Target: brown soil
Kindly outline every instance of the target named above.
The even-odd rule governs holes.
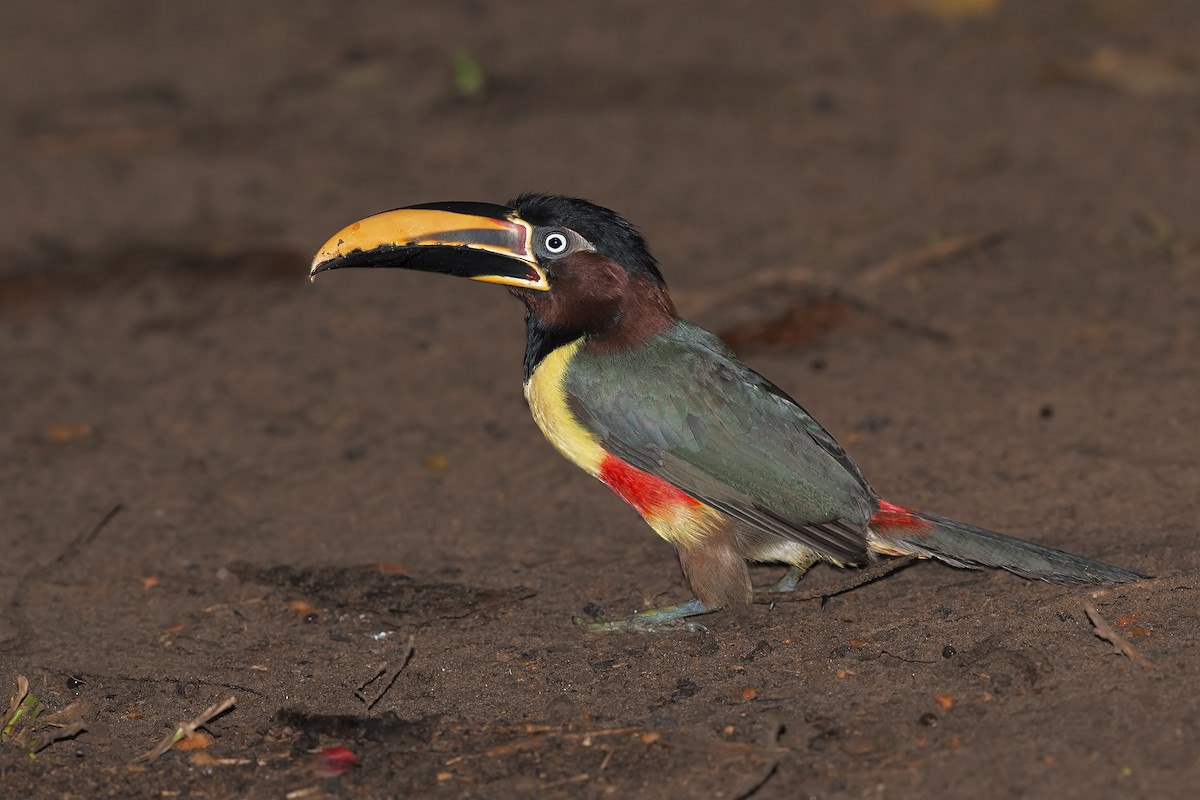
[[[0,748],[3,797],[1091,797],[1184,797],[1200,785],[1198,572],[1200,384],[1200,17],[1189,0],[695,3],[167,3],[131,0],[71,5],[7,0],[0,29],[4,212],[0,217],[0,397],[6,416],[0,447],[0,713],[22,674],[47,710],[87,730],[29,756],[30,737],[50,728],[18,725]],[[308,285],[307,258],[347,221],[391,207],[444,198],[499,201],[528,188],[580,194],[620,210],[648,234],[685,315],[730,334],[750,363],[797,397],[840,439],[886,497],[1166,578],[1094,593],[921,562],[829,601],[785,602],[707,618],[708,634],[585,635],[569,619],[589,605],[613,615],[688,596],[672,552],[608,491],[561,460],[540,437],[520,396],[521,308],[497,287],[398,272],[342,272]],[[184,749],[131,764],[180,723],[232,695],[237,702]],[[1082,607],[1088,600],[1149,666],[1098,638]],[[805,589],[844,581],[845,572],[816,568]],[[339,774],[336,746],[352,751],[358,765]],[[470,89],[468,60],[482,68],[485,88]]]

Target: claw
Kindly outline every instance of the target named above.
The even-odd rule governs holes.
[[[696,598],[686,602],[654,608],[638,612],[624,619],[614,620],[606,620],[599,618],[574,617],[573,622],[581,628],[590,632],[610,633],[615,632],[658,633],[691,632],[706,632],[707,628],[703,625],[686,618],[716,610]]]
[[[707,628],[703,624],[685,619],[654,620],[634,615],[624,619],[613,620],[593,619],[577,616],[573,617],[574,624],[586,631],[596,633],[615,633],[619,632],[646,633],[707,632]]]
[[[789,593],[795,590],[801,579],[810,567],[812,562],[805,564],[791,565],[783,576],[773,584],[752,587],[755,593]]]

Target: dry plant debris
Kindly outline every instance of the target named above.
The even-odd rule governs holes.
[[[401,656],[394,662],[386,662],[380,665],[370,678],[358,687],[355,692],[355,696],[366,706],[368,713],[390,689],[406,666],[411,657],[414,650],[414,636],[410,635]],[[391,669],[390,675],[372,699],[368,700],[365,691],[369,686],[377,681],[387,672]]]
[[[82,700],[74,702],[55,714],[43,715],[45,708],[41,701],[29,691],[29,683],[24,675],[16,675],[18,691],[10,700],[8,708],[0,720],[0,742],[9,743],[28,752],[30,757],[56,742],[74,738],[87,729],[82,719],[86,706]]]
[[[178,743],[186,739],[191,739],[199,729],[234,706],[236,702],[235,696],[229,696],[223,700],[210,706],[196,718],[188,722],[179,723],[172,732],[167,735],[153,748],[135,759],[133,763],[145,763],[155,759],[171,749]]]
[[[1090,601],[1084,601],[1083,606],[1085,612],[1094,627],[1096,636],[1112,644],[1115,652],[1126,656],[1132,661],[1142,667],[1151,667],[1155,666],[1153,662],[1136,651],[1126,638],[1120,635],[1099,613]]]

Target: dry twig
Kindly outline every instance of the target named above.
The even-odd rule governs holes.
[[[972,234],[950,237],[919,247],[913,251],[892,257],[867,269],[851,279],[849,287],[842,287],[852,295],[857,292],[868,291],[893,280],[902,274],[922,267],[946,264],[968,255],[991,249],[1003,242],[1007,235],[1005,230],[998,229],[979,234]],[[787,293],[806,288],[821,287],[825,282],[818,273],[803,267],[795,266],[788,268],[761,270],[714,288],[679,290],[673,293],[693,316],[701,316],[719,304],[725,306],[740,299],[766,290]]]
[[[77,700],[56,713],[43,715],[44,707],[39,699],[30,693],[28,680],[22,675],[17,675],[18,693],[11,699],[8,709],[0,719],[0,740],[13,742],[31,755],[40,751],[56,742],[74,738],[87,729],[82,717],[87,707],[85,701]]]
[[[775,722],[770,729],[767,742],[763,749],[769,760],[768,764],[759,778],[747,789],[735,796],[734,800],[746,800],[759,792],[777,771],[779,766],[778,745],[779,737],[784,728],[783,723]]]
[[[98,536],[118,515],[124,508],[123,503],[117,503],[95,525],[75,536],[51,562],[44,566],[34,566],[21,576],[9,598],[7,607],[2,612],[10,618],[17,632],[13,639],[6,644],[10,650],[18,650],[18,644],[30,638],[33,632],[25,605],[31,586],[37,581],[46,581],[53,573],[66,567],[84,550],[95,541]]]
[[[1095,628],[1094,632],[1097,637],[1109,642],[1117,653],[1124,655],[1132,661],[1142,667],[1154,667],[1154,663],[1136,651],[1127,639],[1120,635],[1099,613],[1090,601],[1085,600],[1083,604],[1084,611]]]
[[[772,604],[780,602],[796,602],[829,598],[852,590],[873,582],[919,559],[915,554],[880,561],[852,574],[847,580],[830,587],[817,587],[808,591],[774,592],[759,592],[754,595],[753,602],[760,604]]]
[[[900,274],[916,268],[947,263],[969,254],[991,248],[1002,242],[1006,235],[1003,230],[995,230],[982,234],[951,237],[921,247],[909,253],[894,257],[875,266],[860,274],[854,282],[860,288],[870,288],[893,279]]]
[[[236,698],[231,696],[209,707],[192,721],[178,724],[176,728],[159,742],[155,747],[135,759],[133,763],[144,763],[154,760],[172,748],[176,744],[184,739],[192,737],[198,729],[206,725],[236,704]]]
[[[380,678],[388,669],[390,665],[386,662],[381,665],[372,676],[355,690],[355,695],[366,707],[368,713],[390,689],[399,675],[407,665],[414,650],[414,635],[409,635],[405,648],[398,661],[398,665],[392,671],[390,676],[372,700],[368,700],[364,693],[365,689]]]

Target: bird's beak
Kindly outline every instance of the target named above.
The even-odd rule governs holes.
[[[353,267],[395,267],[454,275],[481,281],[538,290],[549,290],[548,281],[533,252],[533,228],[511,208],[486,203],[449,202],[418,205],[377,214],[349,225],[327,241],[311,263],[310,278],[325,270]]]

